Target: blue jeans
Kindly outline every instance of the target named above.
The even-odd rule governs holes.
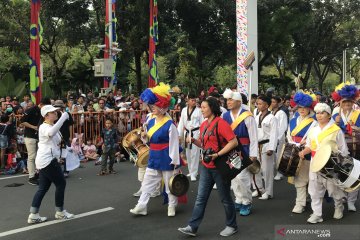
[[[222,203],[224,207],[226,218],[225,225],[237,229],[236,217],[236,213],[234,203],[232,197],[230,193],[230,188],[231,182],[224,182],[219,172],[215,169],[209,169],[205,167],[201,164],[200,169],[200,179],[199,181],[198,192],[193,210],[191,219],[190,219],[188,224],[192,229],[193,231],[197,232],[199,226],[204,216],[206,206],[213,187],[214,183],[216,183],[218,192]]]
[[[56,211],[63,211],[64,199],[64,195],[66,183],[61,167],[57,160],[53,160],[49,165],[39,171],[39,186],[37,191],[33,199],[32,204],[30,210],[31,213],[38,213],[42,200],[46,193],[49,189],[52,183],[54,183],[56,187],[55,196],[55,201]]]

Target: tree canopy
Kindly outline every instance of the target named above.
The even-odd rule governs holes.
[[[258,0],[259,89],[264,89],[272,84],[278,86],[279,93],[284,94],[294,87],[293,79],[300,75],[304,88],[316,88],[322,91],[330,92],[332,87],[342,80],[342,51],[346,49],[348,54],[348,66],[346,70],[349,81],[351,76],[355,82],[360,82],[360,61],[359,57],[360,35],[360,2],[351,0]],[[198,93],[216,82],[221,88],[229,87],[236,83],[236,8],[235,1],[223,0],[159,0],[159,44],[157,48],[160,80],[180,87],[186,92]],[[57,95],[71,89],[96,90],[102,86],[102,79],[94,77],[92,67],[95,58],[102,58],[103,52],[96,46],[104,41],[105,0],[76,0],[68,1],[42,0],[41,20],[44,30],[41,50],[44,75],[44,80]],[[117,2],[116,11],[119,48],[123,50],[118,56],[116,73],[118,77],[118,87],[128,92],[130,83],[134,92],[138,93],[146,87],[148,66],[149,0],[125,0]],[[29,80],[28,74],[27,57],[29,53],[29,35],[30,3],[26,0],[3,0],[0,4],[0,58],[0,81],[5,82],[14,79],[19,86],[23,81],[25,89]],[[14,95],[21,95],[18,90]]]

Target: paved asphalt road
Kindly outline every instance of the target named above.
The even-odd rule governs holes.
[[[112,210],[67,221],[54,221],[54,187],[52,186],[43,201],[40,211],[41,215],[48,217],[50,222],[55,224],[44,226],[37,228],[15,233],[2,237],[2,239],[27,240],[76,240],[139,239],[143,240],[182,239],[192,238],[184,235],[177,231],[178,227],[186,226],[195,200],[198,182],[192,183],[188,194],[189,200],[188,204],[178,206],[176,217],[172,218],[167,217],[167,206],[162,205],[162,198],[158,197],[150,201],[148,209],[148,216],[134,216],[129,213],[129,209],[135,206],[137,199],[131,195],[140,187],[137,178],[137,169],[128,162],[114,164],[118,174],[103,176],[95,176],[99,169],[93,162],[84,163],[84,168],[80,168],[71,173],[68,179],[65,200],[65,206],[68,211],[76,215],[110,207],[114,209]],[[275,183],[275,198],[267,201],[255,199],[252,215],[245,217],[238,215],[237,220],[240,232],[227,239],[274,239],[275,225],[305,224],[311,212],[310,207],[304,213],[299,215],[290,213],[294,202],[295,188],[283,180]],[[0,236],[5,232],[26,227],[28,212],[36,187],[27,184],[27,176],[8,179],[1,175],[0,182],[1,209],[0,214]],[[221,239],[219,233],[224,227],[224,210],[214,189],[209,201],[204,219],[198,231],[198,239]],[[345,217],[341,220],[332,219],[333,209],[333,204],[324,202],[324,220],[323,224],[336,225],[360,224],[360,212],[350,213],[345,209]],[[24,185],[17,187],[5,187],[13,183],[23,183]],[[360,209],[359,202],[356,207]]]

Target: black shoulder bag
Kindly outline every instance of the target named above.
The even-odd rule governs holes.
[[[230,181],[238,175],[242,170],[246,168],[250,165],[252,164],[252,162],[249,157],[244,150],[244,149],[237,137],[236,138],[238,142],[238,146],[226,154],[215,159],[215,164],[216,168],[222,176],[223,180],[228,181]],[[218,126],[216,126],[216,130],[218,145],[218,150],[222,149],[221,148],[221,145],[219,136],[218,131]]]

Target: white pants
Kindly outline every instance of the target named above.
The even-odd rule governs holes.
[[[190,147],[190,143],[186,149],[185,147],[185,150],[187,161],[189,173],[191,177],[196,178],[198,174],[198,170],[200,158],[200,149],[196,146],[193,143],[192,145],[192,149],[188,148]]]
[[[275,165],[274,166],[277,173],[278,174],[280,174],[283,175],[279,172],[278,172],[276,168],[277,168],[278,163],[280,160],[281,156],[280,156],[282,152],[283,147],[285,143],[285,138],[283,138],[279,140],[278,143],[276,151],[275,161]]]
[[[265,153],[261,153],[261,171],[257,174],[255,176],[256,185],[257,185],[260,190],[260,191],[264,191],[264,188],[266,193],[272,197],[273,197],[273,193],[274,173],[275,153],[274,153],[270,156],[269,156]],[[264,182],[263,184],[262,177],[264,178]]]
[[[177,205],[177,201],[178,201],[177,197],[171,194],[169,188],[169,181],[172,176],[173,176],[174,172],[173,170],[169,171],[163,171],[146,168],[146,170],[143,181],[142,182],[141,191],[141,195],[139,199],[138,204],[140,207],[145,207],[148,203],[151,195],[156,189],[159,183],[161,183],[161,180],[164,179],[165,189],[166,193],[168,194],[169,202],[169,207],[176,207]]]
[[[296,205],[301,205],[299,206],[305,207],[306,205],[307,187],[309,180],[309,173],[310,161],[304,159],[300,168],[298,176],[297,175],[294,179],[294,183],[296,190]]]
[[[143,181],[146,170],[146,167],[139,167],[138,170],[138,179],[141,183]]]
[[[235,203],[240,204],[247,205],[252,203],[252,193],[250,188],[251,186],[251,179],[252,175],[248,170],[247,168],[246,168],[232,180],[231,185],[232,183],[232,187],[235,197]]]
[[[323,178],[320,174],[311,172],[309,172],[309,185],[308,190],[311,197],[311,206],[314,214],[318,216],[322,216],[322,202],[326,189],[328,192],[329,196],[333,198],[335,207],[336,208],[342,207],[343,205],[342,199],[345,197],[345,194],[343,190],[342,190],[337,186],[335,184],[331,179],[327,179]]]
[[[354,203],[355,203],[358,198],[359,194],[359,190],[356,190],[356,191],[348,193],[347,196],[347,202]]]
[[[141,182],[143,182],[145,173],[146,171],[146,167],[141,167],[143,168],[138,168],[138,180]],[[161,180],[157,185],[154,192],[159,193],[157,192],[161,192]]]
[[[35,175],[36,168],[35,164],[35,160],[37,151],[37,143],[38,143],[37,139],[31,138],[24,138],[25,143],[28,155],[27,166],[29,173],[29,178],[33,178]]]
[[[276,156],[275,160],[276,162],[280,160],[278,159],[282,156],[280,156],[282,150],[285,143],[285,138],[283,138],[279,140],[278,143],[276,151]]]

